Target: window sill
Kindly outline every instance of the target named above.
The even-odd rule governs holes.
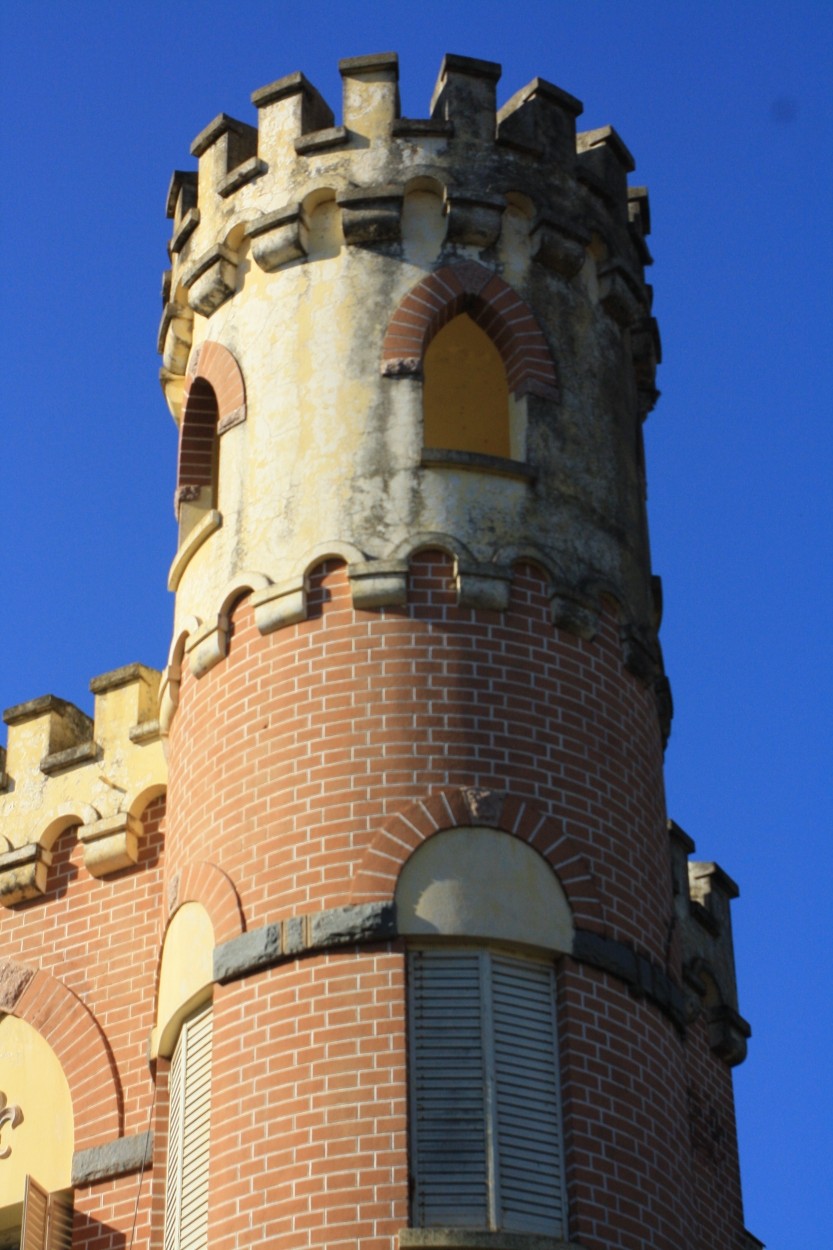
[[[526,463],[503,457],[459,450],[428,448],[423,448],[420,465],[425,468],[451,468],[478,472],[525,481],[533,482],[536,477],[535,471]]]
[[[422,1248],[433,1250],[582,1250],[577,1244],[542,1234],[471,1229],[438,1227],[419,1229],[402,1229],[399,1234],[399,1250],[415,1250]]]

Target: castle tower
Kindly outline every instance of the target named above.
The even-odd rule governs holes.
[[[672,709],[657,636],[662,601],[647,542],[642,424],[654,403],[659,341],[644,273],[650,220],[646,190],[627,186],[633,158],[613,128],[577,133],[578,100],[538,78],[496,110],[498,64],[446,55],[426,119],[401,118],[394,54],[343,60],[343,124],[301,73],[255,91],[256,127],[221,113],[192,143],[198,171],[174,173],[167,204],[173,227],[159,339],[164,394],[179,428],[174,630],[155,720],[133,704],[156,697],[156,676],[137,665],[100,680],[101,695],[132,691],[120,722],[130,743],[131,803],[99,798],[75,822],[87,872],[123,884],[147,843],[142,821],[158,818],[161,733],[168,757],[167,814],[149,888],[157,928],[137,944],[150,1065],[144,1076],[121,1034],[110,1045],[124,1114],[74,1167],[77,1245],[92,1243],[100,1191],[125,1182],[123,1204],[107,1207],[112,1227],[129,1227],[128,1183],[143,1168],[137,1246],[381,1250],[421,1246],[503,1250],[751,1250],[742,1216],[730,1068],[744,1056],[748,1025],[738,1016],[728,906],[737,888],[714,863],[687,863],[694,843],[666,818],[661,762]],[[0,891],[14,916],[47,906],[56,835],[71,824],[47,817],[40,787],[32,832],[0,855]],[[59,700],[11,709],[11,727],[36,725],[75,771],[100,733]],[[1,1007],[13,1014],[29,992],[0,978]],[[153,1127],[153,1147],[137,1146],[143,1115]],[[120,1140],[110,1171],[98,1153]]]

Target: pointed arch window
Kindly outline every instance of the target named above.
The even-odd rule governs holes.
[[[505,367],[499,351],[489,336],[466,311],[452,318],[434,337],[425,352],[423,368],[423,397],[424,443],[426,447],[509,458],[512,454],[509,405],[510,397]]]

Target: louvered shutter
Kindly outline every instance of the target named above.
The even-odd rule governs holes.
[[[458,1226],[563,1235],[565,1220],[564,1173],[554,1006],[554,974],[550,965],[477,950],[435,949],[411,952],[410,961],[410,1055],[413,1222],[422,1227]]]
[[[73,1215],[72,1190],[48,1193],[31,1176],[27,1176],[25,1184],[23,1218],[20,1244],[21,1250],[71,1250]]]
[[[170,1094],[169,1134],[165,1213],[164,1250],[204,1250],[208,1243],[208,1192],[209,1172],[212,1015],[210,1005],[183,1024],[172,1061],[169,1084]]]
[[[415,1222],[422,1226],[485,1227],[488,1222],[487,1160],[485,1134],[485,1097],[480,960],[478,952],[414,951],[410,966],[410,1018],[413,1198]]]
[[[73,1225],[73,1201],[72,1190],[54,1192],[49,1196],[47,1216],[47,1227],[46,1250],[71,1250]]]
[[[48,1206],[48,1194],[31,1176],[27,1176],[25,1183],[23,1220],[21,1235],[21,1250],[45,1250]]]
[[[504,1229],[561,1235],[565,1212],[562,1140],[554,1010],[554,973],[548,965],[492,956],[492,998],[498,1197],[498,1226]]]

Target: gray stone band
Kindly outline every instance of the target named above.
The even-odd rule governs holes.
[[[75,1152],[72,1161],[71,1183],[74,1187],[92,1184],[99,1181],[136,1171],[151,1163],[153,1148],[153,1133],[147,1132],[127,1137],[117,1138],[103,1145]]]
[[[341,907],[307,916],[288,918],[245,933],[217,946],[214,952],[214,979],[224,983],[303,955],[343,946],[391,940],[398,936],[395,907],[390,901]],[[634,992],[654,1003],[683,1031],[685,1022],[684,994],[663,969],[621,942],[577,928],[571,955],[576,961],[599,968],[627,984]]]

